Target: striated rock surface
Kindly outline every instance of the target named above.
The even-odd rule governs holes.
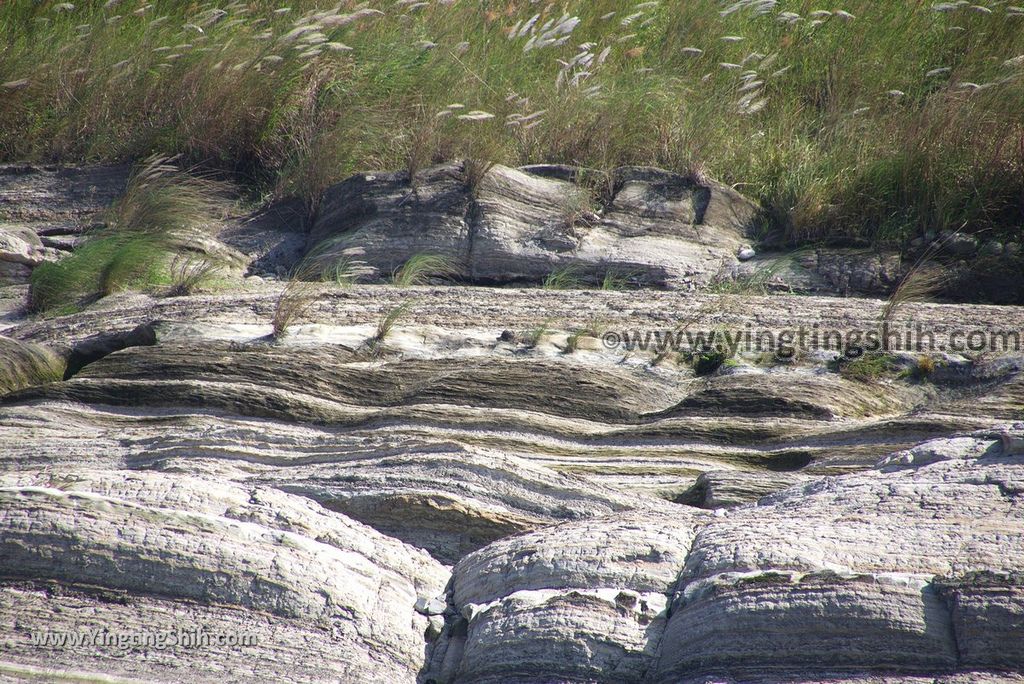
[[[786,358],[742,345],[716,361],[650,335],[713,331],[781,336],[803,329],[857,335],[878,325],[884,302],[807,296],[659,292],[278,284],[272,277],[293,268],[306,248],[302,208],[284,204],[235,222],[197,249],[223,253],[269,278],[227,283],[221,293],[171,298],[127,293],[102,299],[69,316],[26,318],[20,309],[26,286],[0,287],[0,674],[4,680],[458,682],[1024,682],[1024,357],[1018,349],[960,354],[951,343],[967,331],[1024,331],[1024,311],[1012,307],[906,304],[890,321],[901,332],[919,325],[931,334],[932,350],[837,361],[834,350],[802,350]],[[749,208],[727,188],[650,169],[621,169],[596,207],[576,195],[585,180],[571,167],[494,168],[477,181],[450,166],[426,169],[410,182],[401,174],[354,177],[329,192],[309,243],[361,235],[366,259],[384,276],[412,254],[426,251],[457,257],[463,280],[499,283],[543,279],[553,268],[572,267],[586,281],[626,268],[635,282],[681,288],[708,282],[722,265],[758,279],[773,255],[747,248]],[[75,173],[53,169],[5,170],[0,242],[22,275],[49,252],[47,221],[77,222],[115,195],[116,173],[86,202]],[[830,259],[824,248],[790,263],[811,290],[886,288],[899,264],[870,254]],[[199,633],[247,638],[223,647],[155,644],[156,635]],[[284,333],[272,334],[275,310],[292,296],[300,302]],[[71,184],[70,199],[49,202],[60,182]]]
[[[1001,671],[1024,668],[1024,591],[1020,582],[1024,545],[1024,456],[1007,455],[993,434],[934,441],[907,453],[945,453],[947,458],[893,468],[892,463],[908,461],[903,453],[883,461],[878,469],[797,486],[728,513],[606,518],[563,525],[495,543],[463,559],[454,569],[446,631],[433,650],[430,673],[438,681],[764,681],[901,681],[960,672],[965,681],[1003,681]],[[1009,434],[1024,434],[1024,424],[1018,423]]]
[[[205,681],[258,668],[266,677],[296,680],[414,681],[421,662],[427,620],[412,611],[417,596],[433,596],[443,588],[448,572],[426,556],[339,515],[328,515],[306,500],[271,489],[243,488],[208,479],[175,475],[61,469],[33,475],[8,475],[0,479],[0,576],[0,621],[9,645],[0,655],[0,672],[15,674],[40,665],[65,677],[142,674],[150,681],[180,681],[182,668]],[[173,632],[185,626],[215,634],[245,635],[254,642],[229,649],[96,648],[89,644],[66,648],[28,647],[33,631]]]
[[[310,249],[333,239],[345,247],[356,246],[366,252],[362,258],[382,275],[388,275],[414,255],[426,252],[447,256],[456,264],[459,278],[479,283],[540,282],[558,269],[571,269],[574,279],[598,284],[608,275],[650,285],[682,287],[704,284],[725,265],[738,263],[736,254],[755,226],[758,208],[729,187],[648,168],[624,168],[615,170],[610,197],[596,197],[594,191],[576,182],[581,171],[566,167],[526,167],[520,170],[494,165],[472,188],[460,163],[423,169],[411,180],[403,173],[358,175],[328,190],[309,238]]]

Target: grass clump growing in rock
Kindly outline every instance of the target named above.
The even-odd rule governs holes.
[[[428,284],[435,279],[445,279],[454,277],[457,273],[457,269],[451,259],[442,255],[424,253],[415,255],[405,262],[405,264],[393,273],[392,282],[396,287],[408,287]]]
[[[629,289],[630,286],[637,274],[610,270],[604,274],[604,276],[601,282],[600,289],[606,291],[621,291]]]
[[[912,360],[909,367],[900,372],[899,377],[908,379],[914,382],[921,383],[930,380],[934,375],[940,364],[932,357],[928,355],[922,354]]]
[[[522,338],[524,346],[528,349],[534,349],[551,333],[551,318],[547,318],[541,323],[524,334]]]
[[[556,290],[583,289],[584,282],[580,268],[575,265],[571,265],[553,270],[545,279],[542,285],[543,289]]]
[[[208,265],[183,266],[186,262],[178,261],[179,271],[172,266],[176,256],[188,251],[190,239],[207,231],[218,223],[226,210],[225,185],[180,170],[163,157],[151,157],[137,167],[131,176],[123,196],[104,214],[105,225],[93,233],[72,254],[58,262],[42,264],[34,270],[30,280],[29,307],[32,311],[70,310],[99,298],[125,290],[149,289],[168,284],[181,294],[196,286],[216,267],[210,257],[191,257],[207,261]]]
[[[379,355],[387,339],[391,334],[394,327],[399,321],[409,313],[415,304],[415,300],[409,300],[385,311],[378,322],[374,335],[367,340],[366,345],[373,355]]]
[[[21,342],[0,335],[0,396],[20,389],[63,380],[66,364],[63,359],[49,349],[37,344]]]
[[[681,353],[681,359],[692,367],[696,376],[705,376],[713,374],[721,368],[726,362],[732,358],[728,350],[720,347],[713,348]]]
[[[886,377],[895,377],[899,372],[899,366],[895,357],[891,354],[876,352],[862,354],[855,358],[841,357],[832,364],[833,369],[837,371],[841,377],[850,380],[865,383],[874,382]]]
[[[172,297],[185,296],[192,294],[215,278],[219,268],[215,261],[203,255],[177,255],[170,265],[170,273],[171,285],[167,295]]]

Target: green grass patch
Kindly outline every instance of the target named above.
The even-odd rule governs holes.
[[[126,290],[149,290],[170,285],[170,294],[187,294],[213,275],[218,265],[214,259],[196,254],[186,254],[190,237],[207,231],[217,224],[227,205],[223,184],[184,172],[162,157],[150,157],[137,166],[130,177],[125,192],[102,217],[106,223],[70,255],[57,262],[45,263],[34,269],[30,280],[29,309],[36,312],[67,313],[102,297]]]
[[[900,367],[892,355],[883,353],[866,353],[856,358],[850,359],[842,357],[833,363],[834,367],[843,378],[859,382],[867,383],[874,382],[887,377],[896,377],[900,371]]]
[[[49,349],[37,344],[20,342],[0,335],[0,396],[20,389],[62,380],[65,369],[65,361]]]
[[[57,262],[42,264],[33,271],[30,282],[29,306],[31,310],[39,312],[48,311],[67,313],[107,295],[126,290],[146,289],[169,283],[167,263],[171,248],[147,235],[111,235],[93,239],[85,243],[69,256]]]

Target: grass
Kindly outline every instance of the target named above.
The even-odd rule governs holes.
[[[610,270],[605,273],[600,285],[600,289],[606,291],[621,291],[629,289],[632,282],[640,275],[634,272],[622,272]]]
[[[885,353],[867,353],[852,359],[841,357],[833,364],[840,376],[846,379],[864,383],[869,383],[885,377],[894,376],[899,373],[899,368],[893,356]]]
[[[452,260],[445,256],[426,253],[421,253],[413,256],[401,267],[392,274],[392,283],[398,287],[408,287],[428,284],[437,278],[452,278],[459,272]]]
[[[526,332],[522,339],[526,349],[535,349],[551,332],[551,328],[552,318],[546,318],[543,322],[527,332]]]
[[[927,355],[918,355],[911,366],[900,373],[900,377],[906,378],[919,383],[925,382],[933,376],[940,364],[933,358]]]
[[[1021,238],[1024,196],[1024,12],[997,0],[947,5],[907,1],[847,0],[841,13],[794,0],[624,4],[616,0],[565,0],[561,3],[403,3],[347,0],[328,10],[310,0],[297,0],[285,8],[263,0],[137,4],[40,0],[0,5],[0,160],[126,161],[157,153],[234,171],[281,195],[300,195],[314,209],[322,188],[361,169],[416,169],[441,160],[466,159],[466,184],[477,188],[491,163],[570,163],[604,171],[627,163],[714,176],[762,202],[772,225],[794,242],[835,239],[894,244],[929,230],[966,230],[999,239]]]
[[[201,255],[177,255],[170,265],[171,285],[167,295],[172,297],[185,296],[192,294],[215,278],[219,269],[218,264],[208,257]]]
[[[361,278],[375,274],[375,270],[360,258],[365,255],[364,249],[353,243],[351,236],[344,235],[323,241],[308,251],[302,262],[295,270],[294,277],[306,280],[317,280],[332,283],[341,287],[351,287]]]
[[[0,335],[0,396],[24,388],[62,380],[65,370],[65,361],[43,346],[30,343],[24,343]]]
[[[289,279],[277,300],[271,322],[272,328],[271,336],[275,340],[280,340],[287,336],[290,328],[312,308],[316,301],[318,293],[317,283],[294,275]]]
[[[183,257],[191,235],[211,230],[221,220],[227,205],[224,184],[180,170],[164,157],[149,157],[135,168],[122,195],[102,217],[103,225],[69,256],[57,262],[45,263],[34,269],[30,280],[29,309],[35,312],[72,310],[91,301],[125,290],[152,289],[162,285],[171,285],[172,293],[185,293],[196,287],[216,269],[217,264],[204,256]]]
[[[558,290],[581,289],[585,287],[585,283],[581,268],[576,265],[570,265],[553,270],[545,279],[542,284],[543,289],[552,290]]]
[[[879,327],[892,322],[905,305],[909,303],[927,301],[933,298],[946,285],[948,278],[946,270],[941,266],[931,261],[940,247],[933,244],[906,272],[883,306],[879,316]]]
[[[714,373],[731,359],[729,351],[722,348],[713,348],[704,350],[689,352],[685,352],[686,358],[693,369],[696,376],[706,376]]]
[[[811,253],[809,249],[799,249],[778,257],[766,264],[756,266],[752,272],[734,277],[731,273],[726,273],[717,278],[710,284],[708,291],[719,294],[767,295],[779,291],[778,276],[784,273],[801,269],[800,259]]]
[[[375,270],[357,257],[364,255],[361,247],[351,245],[348,235],[324,241],[308,251],[300,263],[296,265],[276,303],[272,321],[272,337],[276,340],[284,339],[291,327],[313,307],[319,293],[318,283],[327,282],[339,287],[350,287],[362,277],[373,274]]]
[[[409,313],[415,304],[415,300],[409,300],[400,304],[385,311],[378,322],[374,335],[367,340],[367,346],[373,354],[379,354],[397,322]]]

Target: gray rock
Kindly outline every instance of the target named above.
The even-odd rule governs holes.
[[[81,630],[90,626],[148,631],[203,628],[212,633],[245,634],[255,637],[255,644],[233,649],[175,649],[157,652],[143,661],[150,678],[169,679],[186,667],[195,679],[209,680],[258,662],[268,678],[298,680],[414,681],[421,662],[427,619],[413,612],[416,594],[441,591],[448,573],[424,555],[337,514],[328,513],[302,499],[271,490],[243,488],[194,477],[153,473],[115,473],[78,470],[2,478],[0,571],[9,579],[0,584],[0,626],[20,641],[32,630]],[[140,652],[119,658],[116,651],[82,646],[63,649],[5,648],[5,666],[44,666],[82,675],[91,672],[126,675],[138,673]],[[132,596],[131,601],[110,601],[105,595]],[[68,588],[62,592],[44,589],[48,585]]]
[[[412,256],[426,251],[447,256],[456,263],[459,277],[483,283],[540,282],[557,268],[576,268],[578,278],[598,283],[608,273],[628,273],[649,284],[673,286],[706,282],[724,261],[735,263],[735,254],[756,217],[757,207],[727,186],[695,180],[656,169],[627,167],[616,171],[616,192],[601,212],[577,208],[582,191],[563,173],[532,173],[496,165],[489,170],[472,194],[461,176],[461,165],[449,165],[424,169],[409,183],[405,173],[356,176],[327,190],[309,241],[311,249],[330,239],[365,249],[365,260],[382,275],[389,274]]]
[[[447,603],[443,597],[428,598],[422,597],[416,600],[415,607],[416,612],[425,615],[430,616],[443,615],[447,607]]]
[[[29,266],[36,266],[44,260],[43,244],[34,231],[27,227],[14,224],[0,224],[0,261],[19,263]]]
[[[31,267],[24,264],[8,261],[0,261],[0,285],[16,285],[28,283],[32,271]]]
[[[625,517],[567,524],[492,544],[462,560],[454,570],[451,601],[462,608],[466,624],[454,625],[434,644],[426,674],[440,681],[500,681],[616,679],[630,681],[861,681],[861,672],[883,672],[887,681],[914,681],[915,672],[954,673],[980,681],[998,680],[996,672],[1024,665],[1024,578],[1024,526],[1020,512],[1024,459],[1003,457],[992,439],[981,433],[927,448],[950,456],[898,471],[879,470],[810,482],[722,515],[669,514],[665,517]],[[655,594],[673,591],[667,613]],[[1014,434],[1024,434],[1024,424],[1007,428]]]
[[[793,473],[761,473],[753,474],[736,471],[717,470],[702,473],[692,487],[677,498],[675,502],[708,509],[729,508],[756,501],[761,497],[784,489],[807,480],[806,476]]]
[[[957,256],[973,256],[978,250],[978,241],[973,236],[957,233],[950,236],[944,243],[944,248],[948,251]]]
[[[741,261],[747,261],[755,257],[756,253],[751,247],[747,246],[743,246],[738,250],[737,254],[737,258]]]
[[[463,559],[454,570],[452,599],[468,625],[447,633],[435,644],[425,675],[438,681],[502,682],[511,680],[584,681],[594,679],[638,682],[653,662],[656,647],[666,620],[666,598],[694,536],[697,525],[709,517],[702,512],[681,510],[675,515],[628,514],[563,525],[497,542]]]
[[[1001,256],[1004,252],[1004,245],[998,241],[993,240],[983,243],[980,254],[984,256]]]

